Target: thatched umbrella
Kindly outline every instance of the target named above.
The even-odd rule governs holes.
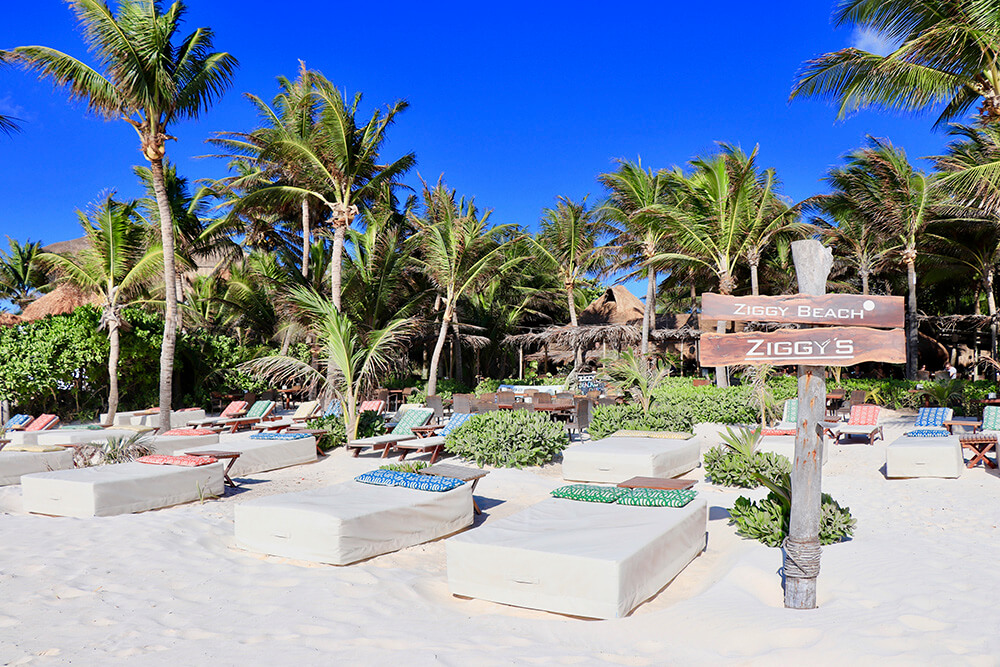
[[[18,316],[11,313],[5,312],[0,312],[0,326],[15,326],[21,323],[22,319]]]
[[[27,322],[41,319],[50,315],[58,315],[71,313],[77,308],[83,305],[99,303],[99,298],[95,295],[86,293],[70,283],[64,283],[52,291],[40,297],[25,307],[20,316],[21,320]]]

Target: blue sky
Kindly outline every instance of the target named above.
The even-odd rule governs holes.
[[[940,153],[948,136],[932,130],[933,116],[912,118],[867,111],[837,123],[834,109],[821,101],[786,102],[796,71],[807,58],[853,44],[870,49],[885,49],[876,37],[832,28],[833,0],[693,3],[413,3],[333,3],[319,0],[267,3],[256,0],[188,0],[187,30],[209,25],[216,33],[216,48],[234,54],[242,63],[230,93],[198,121],[174,125],[168,154],[191,180],[225,175],[223,162],[193,158],[211,151],[204,141],[214,130],[251,130],[257,120],[242,93],[273,97],[276,75],[294,76],[301,58],[347,92],[364,91],[366,109],[403,97],[411,103],[394,128],[384,154],[390,158],[414,150],[420,175],[431,181],[443,173],[448,184],[494,213],[493,222],[536,226],[542,208],[553,205],[558,195],[600,197],[596,176],[613,168],[614,158],[640,158],[649,167],[681,165],[722,141],[760,147],[761,165],[776,167],[786,195],[796,201],[824,189],[819,179],[844,153],[860,145],[866,134],[886,136],[916,157]],[[46,82],[12,69],[0,71],[0,111],[24,119],[23,133],[0,139],[0,235],[51,242],[80,236],[75,214],[109,188],[128,198],[141,194],[130,169],[141,160],[134,131],[124,123],[94,119]],[[0,32],[0,48],[39,43],[83,57],[86,53],[72,13],[62,1],[36,0],[5,7]]]

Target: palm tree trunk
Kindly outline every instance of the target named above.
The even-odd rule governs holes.
[[[567,301],[570,318],[570,324],[573,328],[578,326],[578,320],[575,306],[574,291],[574,285],[571,281],[566,283],[567,297]],[[576,346],[574,350],[574,362],[577,367],[582,363],[582,352],[580,346]]]
[[[452,336],[453,334],[454,356],[455,371],[453,374],[454,379],[460,383],[464,382],[463,361],[460,334],[459,332],[457,311],[453,317]]]
[[[641,354],[648,355],[649,349],[650,318],[655,315],[655,298],[656,272],[651,267],[647,269],[647,291],[643,322],[641,346]]]
[[[906,369],[906,378],[910,380],[916,380],[918,349],[917,291],[917,283],[915,267],[915,261],[907,261],[908,295],[907,313],[908,317]]]
[[[448,333],[448,326],[451,315],[451,308],[449,304],[445,309],[436,344],[432,355],[427,386],[427,395],[436,395],[436,389],[438,370],[441,355]]]
[[[760,294],[759,289],[758,268],[758,264],[755,262],[750,263],[751,281],[751,288],[753,296],[757,296]]]
[[[346,232],[346,227],[338,221],[335,228],[331,260],[331,288],[333,305],[339,313],[342,310],[341,301],[342,257]]]
[[[308,278],[309,270],[309,254],[311,242],[310,214],[310,210],[308,198],[304,198],[301,206],[302,224],[302,235],[303,239],[302,252],[302,260],[301,271],[303,278]]]
[[[151,159],[151,170],[154,190],[160,221],[161,242],[163,251],[163,269],[165,292],[165,317],[160,359],[159,426],[160,434],[170,429],[170,412],[172,408],[172,394],[173,372],[177,327],[177,300],[173,221],[165,186],[162,158]]]
[[[861,271],[862,287],[862,295],[868,296],[869,292],[869,273],[866,269]]]
[[[119,327],[116,321],[113,319],[109,321],[109,357],[108,362],[109,384],[109,391],[107,417],[105,425],[110,426],[114,424],[115,416],[117,411],[119,400],[118,365],[120,353],[120,340]]]
[[[991,320],[990,333],[991,331],[990,352],[991,359],[996,360],[998,331],[995,319],[997,312],[996,300],[994,290],[994,272],[991,268],[987,273],[987,286],[986,284],[988,310]]]

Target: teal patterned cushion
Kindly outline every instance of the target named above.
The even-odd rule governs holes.
[[[996,431],[1000,431],[1000,406],[986,406],[983,411],[982,426],[982,430]]]
[[[693,500],[697,495],[697,491],[688,489],[684,490],[669,490],[638,488],[630,490],[632,492],[621,496],[616,500],[617,504],[633,506],[662,507],[683,507]]]
[[[787,399],[784,405],[783,417],[782,421],[788,423],[793,423],[797,422],[798,408],[798,399]]]
[[[262,400],[255,402],[245,416],[247,418],[261,418],[270,412],[274,405],[273,401]]]
[[[427,408],[412,408],[404,412],[395,426],[392,431],[392,435],[412,435],[412,427],[425,425],[434,413],[433,409]]]
[[[454,478],[427,475],[389,470],[378,469],[364,473],[356,477],[355,481],[362,483],[384,486],[396,486],[427,491],[442,492],[450,490],[462,485],[464,481]]]
[[[908,437],[947,437],[951,434],[945,429],[928,428],[926,429],[917,429],[909,431],[904,434]]]
[[[563,486],[551,492],[552,497],[588,502],[609,503],[613,503],[621,496],[627,493],[627,490],[616,487],[608,487],[592,485],[578,484]]]

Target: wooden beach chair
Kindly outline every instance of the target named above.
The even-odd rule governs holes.
[[[219,417],[188,421],[186,426],[195,427],[207,427],[227,419],[238,417],[245,413],[248,405],[246,401],[239,400],[230,402],[228,406],[223,411]]]
[[[234,433],[241,428],[251,426],[267,419],[273,412],[276,406],[275,400],[261,400],[254,403],[244,416],[223,420],[214,424],[213,427],[224,432]]]
[[[871,404],[863,404],[851,406],[850,416],[846,424],[838,424],[826,430],[833,439],[835,443],[840,444],[841,439],[845,437],[865,437],[870,445],[874,444],[876,438],[884,438],[882,426],[878,423],[881,410],[880,406]]]
[[[428,408],[414,408],[407,411],[398,423],[389,434],[354,440],[347,443],[346,448],[352,456],[357,457],[365,447],[370,447],[376,450],[383,449],[383,458],[387,455],[391,447],[401,441],[414,439],[418,437],[413,433],[412,428],[426,425],[433,415],[433,410]]]
[[[431,453],[430,464],[434,464],[438,459],[443,451],[446,441],[446,437],[452,432],[468,421],[474,415],[467,413],[453,413],[446,423],[424,437],[396,442],[391,447],[401,451],[399,459],[402,462],[409,453]]]

